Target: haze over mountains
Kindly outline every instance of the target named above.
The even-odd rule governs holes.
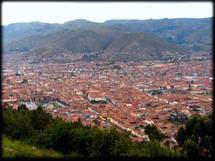
[[[28,23],[16,23],[5,26],[3,26],[3,48],[5,53],[16,52],[43,53],[45,52],[49,54],[61,52],[70,53],[97,53],[92,59],[105,60],[105,59],[122,60],[144,60],[159,59],[174,56],[183,56],[193,52],[211,52],[212,48],[212,18],[202,18],[198,19],[186,18],[180,18],[180,19],[132,20],[110,20],[103,23],[96,23],[81,19],[71,21],[61,24],[53,24],[36,22]]]

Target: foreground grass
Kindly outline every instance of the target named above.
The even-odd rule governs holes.
[[[5,158],[62,158],[63,156],[62,154],[53,150],[50,150],[37,148],[33,146],[23,143],[23,142],[10,139],[8,137],[4,136],[2,138],[2,157]]]

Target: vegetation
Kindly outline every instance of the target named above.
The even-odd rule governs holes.
[[[50,150],[37,148],[31,145],[25,144],[24,142],[20,141],[16,141],[11,139],[4,135],[2,139],[2,156],[5,158],[43,158],[41,157],[50,158],[60,158],[64,156],[60,153],[53,150]]]
[[[171,149],[159,143],[165,138],[155,126],[147,126],[145,129],[151,140],[152,141],[136,143],[131,142],[129,134],[119,132],[114,128],[104,130],[97,128],[92,128],[88,126],[83,126],[80,121],[72,123],[73,122],[66,122],[59,118],[54,119],[48,114],[43,111],[42,107],[38,107],[36,110],[28,111],[23,104],[17,111],[10,108],[3,108],[3,132],[5,144],[2,145],[5,152],[4,156],[7,156],[8,142],[7,138],[18,140],[18,142],[14,141],[14,146],[21,150],[20,154],[14,153],[13,157],[19,157],[44,156],[42,152],[38,155],[33,153],[38,153],[30,150],[33,145],[37,149],[52,149],[62,154],[61,156],[65,158],[77,158],[81,157],[90,158],[101,157],[105,158],[116,157],[142,157],[146,158],[151,157],[174,157],[189,156],[192,152],[192,155],[197,155],[196,150],[200,150],[199,147],[203,147],[207,149],[211,144],[211,135],[204,136],[208,132],[201,132],[195,128],[203,128],[204,121],[197,126],[195,123],[202,119],[197,119],[193,124],[189,122],[184,131],[178,133],[178,139],[182,148],[181,153],[179,149]],[[205,140],[203,142],[196,143],[196,131]],[[27,143],[30,151],[22,150],[19,148],[19,143],[24,149]],[[194,132],[194,139],[187,137]],[[209,125],[204,127],[205,131],[210,129]],[[207,155],[202,155],[205,157],[212,152],[208,151]],[[188,151],[192,147],[193,152]],[[190,131],[187,129],[193,129]]]
[[[111,27],[117,30],[131,32],[144,32],[151,33],[160,37],[170,42],[175,43],[190,50],[199,51],[210,51],[212,46],[211,47],[212,41],[212,36],[210,36],[212,33],[212,18],[196,19],[189,18],[189,19],[180,18],[176,19],[170,19],[164,18],[166,19],[153,20],[155,19],[143,20],[112,20],[105,22],[106,25]]]
[[[149,136],[150,140],[156,140],[161,141],[165,138],[167,137],[159,131],[155,125],[147,125],[145,128],[145,133]]]
[[[184,54],[190,50],[205,51],[210,51],[211,47],[210,33],[210,19],[202,19],[202,22],[193,22],[187,26],[186,22],[182,25],[174,20],[166,20],[150,21],[145,25],[145,21],[133,22],[132,20],[122,24],[118,20],[115,24],[110,22],[102,24],[81,20],[63,24],[62,25],[33,23],[29,24],[15,24],[4,27],[4,33],[5,37],[4,50],[7,51],[27,52],[51,54],[55,54],[61,52],[68,53],[83,52],[88,53],[100,51],[100,53],[91,55],[85,55],[82,59],[87,61],[98,60],[103,60],[105,61],[109,59],[116,61],[120,60],[125,61],[129,60],[134,61],[148,60],[161,59],[166,60],[180,58],[184,57]],[[190,30],[189,27],[196,28],[195,23],[197,23],[200,29],[205,28],[206,34],[202,34],[198,31],[199,34],[189,34],[197,30]],[[196,38],[187,38],[186,35],[190,36],[194,35]],[[169,29],[174,30],[169,35]],[[187,34],[181,32],[186,30]],[[173,26],[174,22],[177,26]]]
[[[179,145],[182,149],[182,153],[187,157],[195,158],[204,157],[212,157],[212,142],[213,144],[212,135],[212,116],[206,117],[204,117],[194,116],[190,118],[186,124],[185,127],[181,127],[178,131],[177,136],[177,140]]]
[[[160,55],[160,49],[173,52],[180,49],[174,45],[168,45],[168,42],[173,43],[189,50],[190,51],[211,51],[212,47],[212,37],[210,36],[212,33],[212,18],[204,18],[202,19],[171,19],[149,20],[113,20],[102,23],[97,23],[84,20],[76,20],[61,24],[52,24],[36,22],[30,23],[17,23],[8,25],[3,27],[4,37],[4,49],[11,51],[37,51],[38,53],[45,52],[52,53],[56,51],[61,52],[69,51],[76,52],[83,52],[102,51],[108,49],[111,51],[113,48],[116,53],[129,52],[133,55],[142,51],[142,48],[146,45],[150,46],[155,43],[154,53],[158,52]],[[87,60],[95,60],[99,56],[97,55],[83,57]],[[143,33],[149,33],[152,35],[148,36],[144,35]],[[155,39],[156,36],[160,37],[161,39]],[[118,60],[117,57],[113,59]],[[122,56],[127,57],[123,54]]]

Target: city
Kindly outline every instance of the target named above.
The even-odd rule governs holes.
[[[1,81],[2,139],[2,158],[56,158],[75,159],[108,158],[148,159],[152,158],[209,159],[214,157],[213,127],[214,109],[213,87],[214,77],[213,26],[213,2],[140,2],[123,2],[11,2],[2,2],[2,48]]]
[[[164,62],[160,61],[122,62],[86,62],[76,60],[77,56],[71,57],[71,63],[53,63],[50,61],[46,63],[32,63],[32,57],[21,54],[14,56],[6,55],[3,61],[2,102],[5,106],[11,106],[16,109],[23,103],[30,110],[36,109],[38,105],[42,105],[48,113],[55,117],[60,117],[67,121],[76,121],[80,120],[84,125],[95,126],[102,128],[115,127],[120,130],[131,132],[131,137],[133,141],[138,141],[149,140],[148,136],[144,132],[144,127],[148,124],[154,124],[163,134],[167,135],[170,139],[175,140],[175,135],[179,127],[185,123],[189,116],[194,115],[208,115],[212,113],[212,63],[210,59],[200,60],[196,59],[187,61]]]

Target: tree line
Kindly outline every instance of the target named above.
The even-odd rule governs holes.
[[[145,127],[145,132],[149,135],[150,141],[144,141],[137,143],[131,141],[129,133],[125,132],[118,132],[115,128],[105,129],[100,129],[96,127],[84,126],[80,121],[76,122],[66,122],[59,118],[52,118],[50,114],[44,112],[42,107],[40,106],[35,110],[30,111],[23,105],[16,110],[9,108],[3,108],[3,134],[13,139],[19,140],[37,147],[56,150],[64,154],[65,158],[83,157],[88,158],[103,157],[107,158],[114,157],[144,157],[142,158],[158,157],[211,157],[212,153],[212,119],[209,117],[202,117],[196,116],[190,119],[185,126],[179,129],[176,137],[179,144],[179,148],[173,149],[160,143],[165,137],[155,126],[149,125]]]

